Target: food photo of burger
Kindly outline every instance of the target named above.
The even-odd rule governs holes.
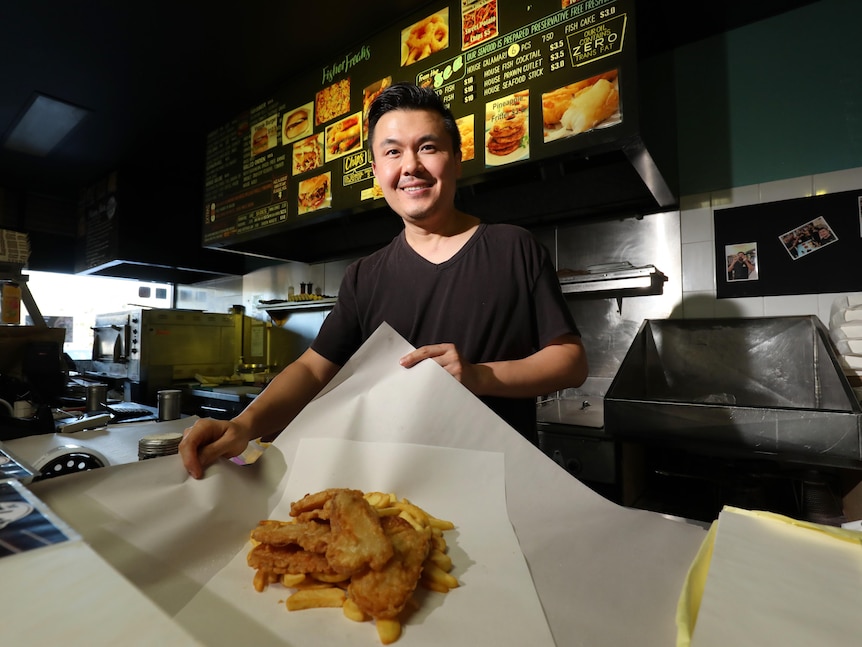
[[[252,156],[256,156],[265,153],[278,144],[278,115],[274,115],[255,124],[250,130],[251,135],[250,140]]]
[[[309,104],[285,113],[283,117],[283,125],[282,130],[283,144],[291,142],[304,136],[311,134],[312,126],[313,102]]]
[[[261,126],[254,130],[252,137],[252,151],[253,155],[258,155],[265,152],[269,149],[269,141],[268,128]]]
[[[298,210],[299,214],[305,214],[323,208],[328,207],[331,201],[330,186],[331,182],[330,173],[328,172],[307,179],[300,182],[298,188]]]

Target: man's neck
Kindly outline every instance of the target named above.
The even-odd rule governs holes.
[[[459,211],[454,211],[451,216],[441,223],[417,223],[405,222],[405,237],[408,244],[415,252],[430,262],[437,264],[447,261],[455,255],[471,237],[481,221],[477,218]]]

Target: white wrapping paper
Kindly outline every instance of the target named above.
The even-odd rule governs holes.
[[[290,502],[306,494],[332,487],[352,487],[366,491],[396,492],[438,517],[455,521],[457,529],[445,533],[460,587],[445,595],[417,589],[418,611],[407,614],[400,645],[553,645],[531,578],[506,513],[502,454],[395,443],[370,443],[332,439],[305,439],[301,441],[281,500],[271,514],[274,519],[289,519]],[[248,545],[178,614],[176,619],[206,644],[222,643],[227,632],[235,635],[237,640],[248,639],[249,623],[240,628],[233,622],[222,623],[212,611],[214,596],[253,622],[256,641],[303,646],[379,644],[373,623],[351,623],[337,608],[288,612],[283,604],[289,590],[274,584],[261,594],[252,589],[252,571],[245,562]]]
[[[399,644],[457,644],[462,637],[474,644],[520,645],[547,642],[547,625],[557,646],[665,646],[674,643],[676,602],[689,565],[704,538],[704,530],[651,513],[618,507],[587,488],[513,430],[435,363],[426,361],[406,370],[397,361],[412,347],[387,326],[382,326],[343,368],[322,395],[305,408],[255,464],[241,467],[225,460],[210,468],[200,482],[188,478],[178,457],[164,457],[33,484],[34,492],[111,564],[194,636],[209,645],[261,644],[316,644],[294,625],[320,616],[330,632],[344,632],[343,644],[378,644],[373,627],[334,619],[331,609],[287,613],[276,596],[253,594],[250,568],[240,568],[251,529],[300,491],[335,485],[388,488],[459,526],[450,542],[461,588],[423,600],[423,611],[410,621]],[[316,441],[338,442],[335,453],[318,449]],[[548,625],[536,620],[535,594]],[[456,636],[445,633],[456,618],[461,625]],[[478,593],[505,586],[514,588],[483,597]],[[440,466],[441,471],[417,468],[417,462]],[[534,586],[523,578],[525,561]],[[536,629],[525,641],[523,628]],[[501,519],[503,496],[508,519]]]

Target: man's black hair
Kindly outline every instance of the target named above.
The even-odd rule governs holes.
[[[453,151],[456,155],[460,155],[461,138],[455,119],[451,112],[445,105],[440,97],[433,89],[420,87],[410,83],[400,82],[387,87],[372,103],[369,109],[368,118],[369,129],[368,136],[368,145],[372,155],[371,144],[377,122],[383,115],[392,110],[431,110],[443,116],[444,126],[452,141]]]

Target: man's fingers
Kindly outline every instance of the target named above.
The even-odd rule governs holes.
[[[404,356],[400,360],[400,364],[407,368],[411,367],[425,359],[438,357],[444,355],[451,348],[455,347],[451,344],[437,344],[433,345],[428,345],[420,347]]]

